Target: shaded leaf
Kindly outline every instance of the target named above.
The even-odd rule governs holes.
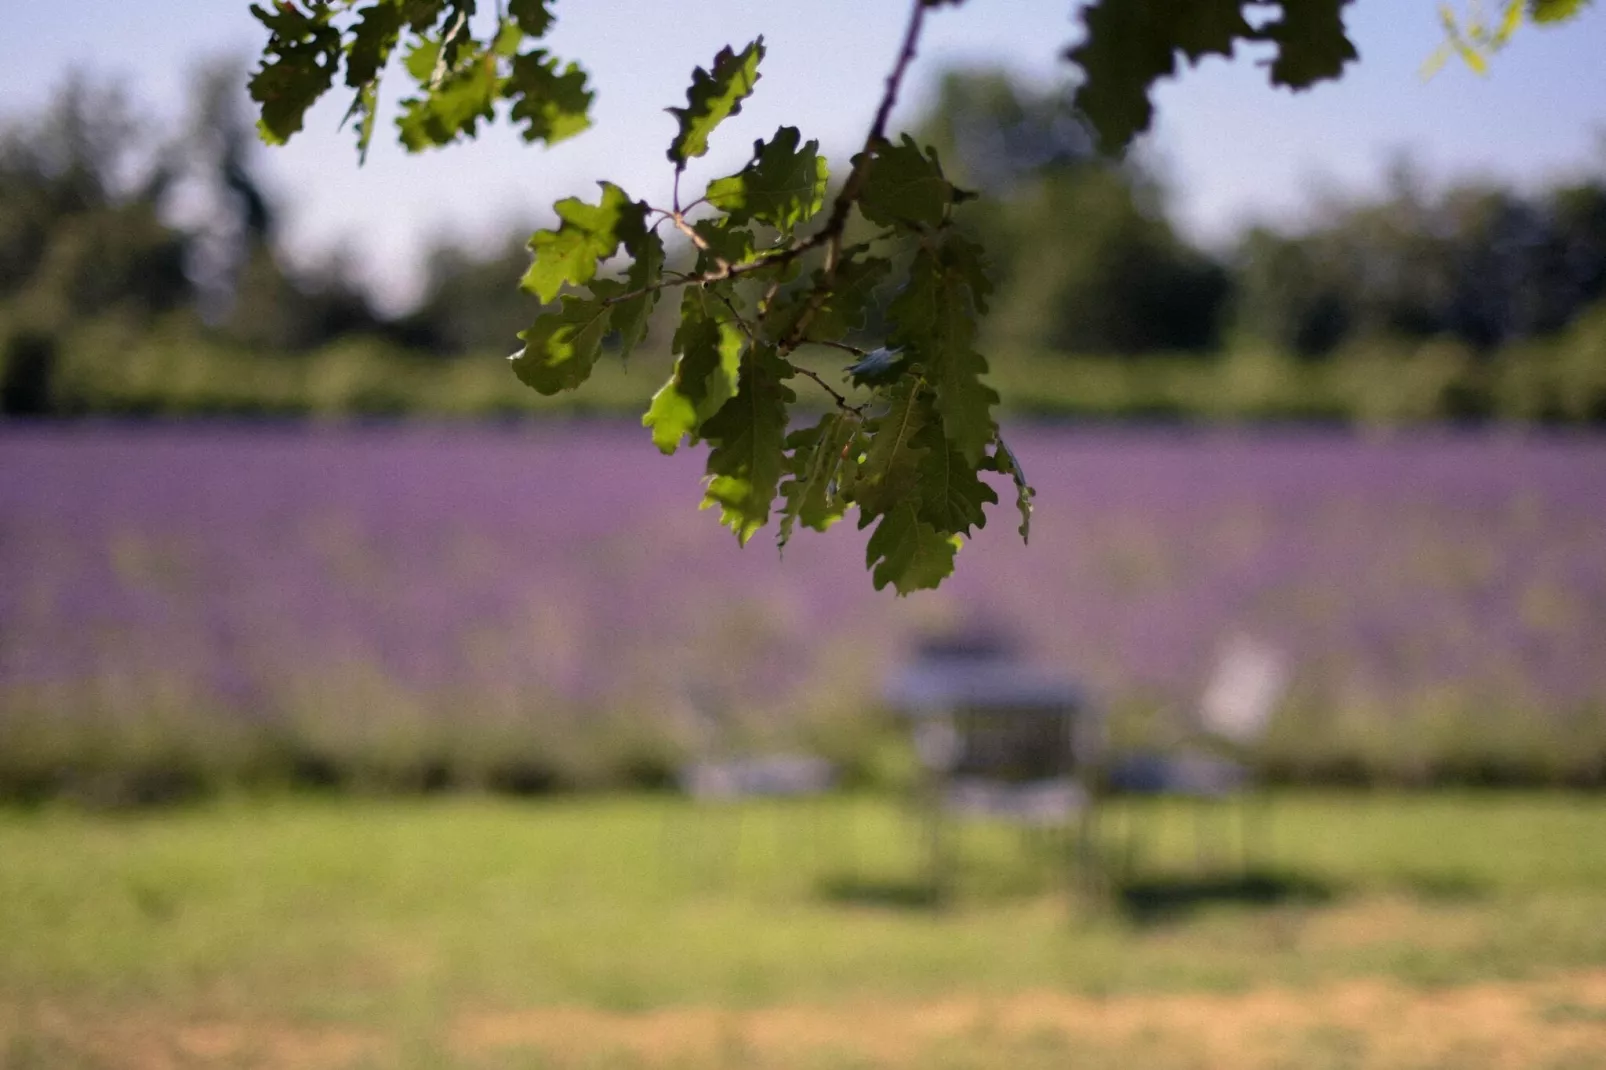
[[[783,549],[789,540],[795,523],[799,522],[816,531],[824,532],[842,518],[847,505],[836,492],[838,476],[847,460],[847,451],[860,425],[860,419],[853,414],[833,412],[827,414],[813,427],[794,432],[786,438],[789,477],[780,487],[785,504],[777,541]]]
[[[924,154],[909,135],[905,134],[899,144],[883,141],[874,150],[859,203],[860,212],[871,222],[884,226],[912,223],[935,228],[942,223],[948,206],[954,202],[954,187],[944,178],[934,148]]]
[[[1150,126],[1153,110],[1149,95],[1156,80],[1175,74],[1177,53],[1193,63],[1209,55],[1232,56],[1237,41],[1272,41],[1278,50],[1270,65],[1271,82],[1301,89],[1319,80],[1334,77],[1357,55],[1342,23],[1341,8],[1349,0],[1281,0],[1282,17],[1257,30],[1248,23],[1243,10],[1248,0],[1099,0],[1083,9],[1084,39],[1065,54],[1084,74],[1074,105],[1089,119],[1105,151],[1120,151]]]
[[[636,242],[626,242],[626,251],[633,259],[620,290],[629,293],[641,292],[635,296],[614,305],[613,324],[620,334],[620,356],[626,360],[646,335],[651,314],[662,291],[656,288],[661,281],[665,257],[663,242],[655,231],[645,231]]]
[[[399,5],[386,1],[369,6],[359,11],[352,42],[347,55],[346,84],[353,88],[361,88],[374,80],[381,73],[397,43],[402,26],[403,14]]]
[[[786,429],[787,407],[796,397],[783,381],[795,374],[791,365],[779,357],[772,346],[754,346],[742,362],[738,392],[702,425],[702,435],[712,444],[707,463],[708,483],[703,507],[719,505],[722,523],[733,531],[743,545],[767,521],[784,467],[783,444]]]
[[[543,36],[552,24],[553,17],[548,8],[549,0],[508,0],[508,14],[526,35],[537,38]]]
[[[319,97],[333,86],[342,55],[342,35],[329,21],[332,12],[325,6],[314,6],[309,14],[291,5],[265,7],[254,3],[249,10],[271,33],[264,50],[262,64],[247,84],[250,96],[260,107],[259,131],[266,142],[280,145],[302,129],[305,112]]]
[[[1530,16],[1536,23],[1551,23],[1564,21],[1577,17],[1593,0],[1528,0]]]
[[[1272,83],[1299,89],[1308,87],[1317,81],[1339,77],[1345,64],[1358,59],[1356,48],[1345,34],[1340,8],[1350,0],[1284,0],[1282,18],[1263,27],[1262,35],[1278,43],[1279,51],[1269,68]]]
[[[922,365],[935,393],[934,407],[941,417],[946,437],[973,468],[978,466],[997,429],[992,410],[1000,398],[982,379],[988,369],[985,359],[973,348],[981,302],[990,285],[980,272],[979,251],[967,240],[953,234],[939,248],[922,248],[911,266],[909,281],[888,309],[894,325],[892,342],[909,350],[910,358]]]
[[[855,485],[854,496],[861,509],[861,527],[866,525],[872,516],[886,512],[911,498],[918,482],[918,466],[924,450],[915,443],[918,434],[932,418],[926,391],[920,381],[906,375],[891,387],[888,411],[868,423],[869,445]]]
[[[740,112],[741,102],[750,95],[759,77],[758,66],[765,53],[762,35],[736,54],[728,45],[715,56],[712,73],[700,67],[694,70],[686,108],[668,108],[676,117],[679,128],[668,152],[669,159],[683,169],[688,160],[706,154],[710,134],[725,118]]]
[[[791,338],[801,317],[813,302],[814,311],[797,341],[827,342],[838,341],[851,332],[862,328],[874,299],[874,290],[891,271],[891,262],[884,258],[855,256],[860,247],[847,251],[839,263],[830,287],[824,287],[824,269],[816,269],[812,276],[812,285],[795,290],[779,300],[765,319],[765,330],[776,341]]]
[[[878,591],[891,583],[899,595],[906,595],[916,590],[937,588],[953,571],[955,558],[960,545],[960,536],[944,534],[918,516],[914,504],[906,502],[883,516],[867,543],[867,565],[871,568],[873,584]]]
[[[949,445],[938,425],[930,424],[923,429],[914,441],[923,451],[918,464],[918,477],[915,494],[919,501],[918,512],[921,519],[929,523],[939,532],[969,534],[971,529],[985,527],[984,505],[997,503],[997,494],[977,476],[977,470]]]
[[[1231,55],[1236,41],[1254,34],[1242,11],[1243,0],[1154,0],[1138,4],[1129,0],[1098,0],[1083,10],[1084,40],[1065,55],[1082,69],[1084,78],[1075,95],[1075,106],[1089,119],[1106,151],[1120,151],[1139,133],[1149,129],[1153,112],[1148,94],[1154,82],[1175,72],[1175,55],[1179,49],[1193,63],[1208,54]]]
[[[757,243],[752,232],[735,226],[728,216],[715,219],[700,220],[693,225],[693,229],[708,246],[707,252],[700,249],[695,269],[699,274],[713,271],[717,266],[713,258],[718,258],[729,264],[741,263],[752,257]]]

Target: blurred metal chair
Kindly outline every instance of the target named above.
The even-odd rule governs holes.
[[[932,897],[941,899],[951,891],[955,819],[982,818],[1005,821],[1029,830],[1060,831],[1067,835],[1067,859],[1073,874],[1090,864],[1088,835],[1094,806],[1094,768],[1099,740],[1098,723],[1078,690],[1065,679],[1018,663],[999,640],[972,638],[930,640],[889,683],[885,697],[889,707],[908,721],[922,777],[920,796],[928,831],[928,879]]]
[[[696,756],[678,770],[677,785],[686,796],[699,804],[719,804],[730,809],[735,826],[721,852],[728,863],[739,857],[747,809],[738,804],[759,799],[799,799],[820,797],[836,786],[836,768],[823,757],[798,751],[767,751],[744,746],[742,728],[731,715],[730,706],[709,689],[692,688],[687,701],[696,727]],[[774,847],[782,852],[795,845],[781,842],[778,833]],[[809,821],[815,841],[820,838],[819,821]],[[698,853],[709,854],[705,845]]]
[[[1187,798],[1203,803],[1222,802],[1237,797],[1240,801],[1240,864],[1247,871],[1256,852],[1256,841],[1264,838],[1265,801],[1254,797],[1253,753],[1287,691],[1291,675],[1285,657],[1273,646],[1246,636],[1234,636],[1224,647],[1201,696],[1192,722],[1171,746],[1157,751],[1142,751],[1113,759],[1106,773],[1106,784],[1113,793]],[[1195,813],[1196,853],[1202,861],[1208,852],[1208,812],[1201,806]]]

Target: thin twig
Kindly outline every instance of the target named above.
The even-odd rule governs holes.
[[[831,396],[838,408],[862,417],[864,413],[864,405],[852,405],[843,394],[833,388],[812,370],[793,365],[794,369],[799,373],[815,382]],[[727,307],[743,332],[747,335],[750,345],[758,345],[758,339],[755,329],[741,314],[729,297],[722,293],[714,292]]]
[[[679,179],[685,168],[684,160],[677,164],[671,210],[650,209],[673,223],[700,250],[713,258],[716,266],[712,271],[676,277],[602,300],[604,305],[616,305],[672,286],[697,285],[737,278],[746,274],[789,263],[822,246],[826,247],[825,263],[800,314],[777,348],[783,356],[803,344],[805,331],[828,299],[841,257],[846,223],[866,179],[872,154],[885,137],[885,130],[909,65],[913,62],[928,0],[915,0],[895,64],[889,75],[861,153],[834,200],[825,228],[787,247],[735,265],[716,255],[706,241],[685,218],[686,212],[707,200],[702,197],[682,209],[679,199]],[[845,408],[853,409],[842,396],[811,373],[805,372],[832,393]],[[773,285],[766,296],[764,316],[769,314],[769,301],[776,289]],[[863,357],[863,350],[837,345]]]
[[[732,264],[721,260],[722,268],[698,274],[685,274],[677,273],[678,277],[605,299],[603,305],[612,305],[635,299],[657,290],[686,285],[697,285],[737,278],[764,269],[789,263],[825,243],[823,236],[817,235],[797,244],[781,249],[758,253],[759,259]],[[713,255],[702,236],[691,229],[688,236],[698,248]],[[681,221],[676,221],[675,214],[661,209],[654,209],[684,232],[689,228]]]
[[[844,351],[860,358],[868,356],[870,352],[858,347],[838,341],[810,340],[813,344],[825,346]]]
[[[852,205],[858,198],[867,176],[873,152],[885,138],[885,129],[908,67],[914,58],[928,0],[913,0],[913,6],[897,59],[886,80],[886,87],[865,141],[864,147],[833,203],[831,214],[825,227],[813,240],[823,239],[828,248],[821,273],[802,312],[781,344],[781,352],[787,352],[799,345],[809,324],[828,299],[840,258],[844,232]]]
[[[848,402],[846,397],[827,383],[814,371],[794,365],[795,370],[800,374],[812,380],[830,395],[840,409],[853,413],[862,417],[866,408],[862,405],[854,405]]]

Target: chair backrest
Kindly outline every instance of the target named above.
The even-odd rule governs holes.
[[[1199,709],[1199,723],[1207,734],[1237,745],[1248,745],[1259,739],[1286,692],[1291,676],[1286,659],[1277,648],[1241,634],[1232,638],[1225,646],[1201,698]]]

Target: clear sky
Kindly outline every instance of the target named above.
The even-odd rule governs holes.
[[[666,200],[671,171],[663,154],[674,123],[661,109],[682,102],[692,67],[708,64],[719,47],[764,33],[769,50],[758,90],[739,117],[720,129],[709,157],[689,174],[690,184],[740,166],[754,140],[786,122],[819,139],[839,170],[864,133],[906,14],[903,0],[558,0],[552,51],[585,60],[598,93],[592,131],[550,150],[527,147],[505,130],[474,143],[411,158],[380,133],[366,167],[358,169],[350,133],[336,131],[346,101],[327,102],[309,115],[307,130],[286,148],[263,150],[262,166],[284,207],[291,252],[306,259],[345,245],[395,304],[415,288],[421,242],[447,228],[473,236],[498,234],[510,219],[539,219],[553,200],[609,177],[638,198]],[[1442,38],[1432,0],[1355,0],[1346,17],[1363,59],[1344,79],[1298,95],[1269,89],[1253,55],[1208,61],[1159,92],[1159,126],[1144,150],[1161,162],[1182,225],[1200,241],[1221,241],[1249,218],[1290,218],[1320,198],[1374,187],[1390,162],[1407,153],[1430,180],[1495,176],[1527,187],[1558,176],[1606,170],[1606,4],[1559,30],[1528,29],[1482,79],[1455,65],[1424,85],[1417,69]],[[5,32],[0,37],[0,111],[17,114],[38,106],[73,65],[124,83],[133,95],[172,117],[180,110],[190,65],[218,53],[254,54],[266,36],[247,12],[248,0],[5,0]],[[971,0],[934,13],[900,116],[907,121],[920,110],[939,72],[949,65],[1005,65],[1038,84],[1053,84],[1067,75],[1058,55],[1078,34],[1071,0]]]

